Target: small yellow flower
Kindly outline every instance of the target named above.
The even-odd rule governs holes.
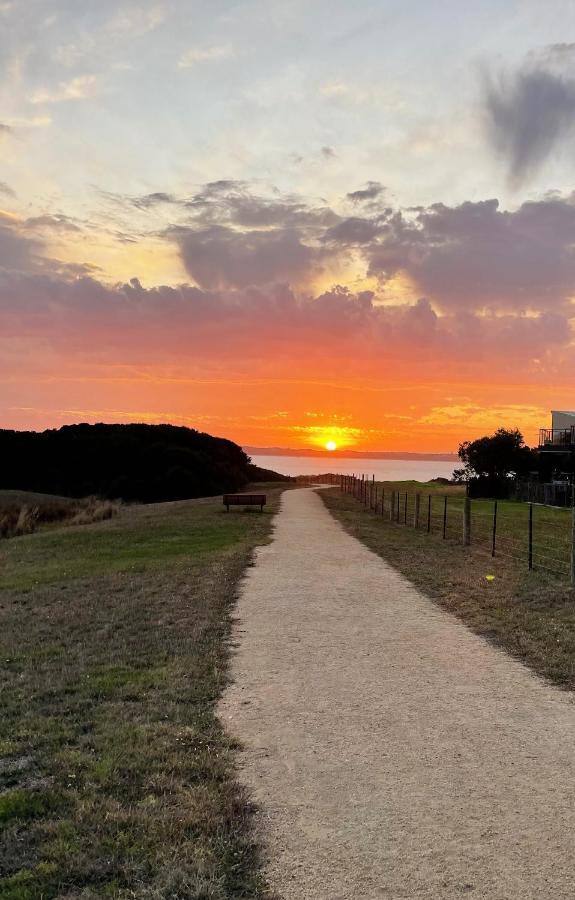
[[[485,577],[487,581],[491,582],[492,581],[496,578],[495,577],[494,575],[486,575]]]

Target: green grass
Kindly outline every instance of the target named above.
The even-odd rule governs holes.
[[[415,497],[418,492],[421,496],[420,519],[420,528],[427,529],[428,502],[431,497],[431,531],[443,531],[444,500],[447,496],[447,508],[446,533],[453,541],[462,540],[465,490],[461,485],[442,485],[408,481],[404,482],[385,482],[376,484],[378,496],[384,491],[386,512],[390,509],[393,491],[400,494],[400,520],[405,521],[405,497],[407,493],[407,520],[413,523],[415,507]],[[571,535],[571,510],[533,504],[533,560],[535,567],[559,576],[568,577],[570,569]],[[497,554],[528,564],[529,504],[513,501],[497,501],[496,544]],[[471,532],[473,544],[491,552],[494,505],[494,500],[471,500]]]
[[[364,507],[355,499],[335,489],[319,493],[327,507],[346,529],[399,570],[434,601],[463,620],[472,629],[500,646],[555,683],[571,690],[575,689],[575,594],[566,580],[548,575],[544,570],[529,572],[523,558],[518,560],[507,554],[491,557],[488,544],[481,539],[467,548],[461,544],[461,520],[453,518],[458,527],[443,540],[440,520],[436,520],[430,534],[423,528],[416,531],[411,525],[396,524]],[[520,504],[508,504],[508,515],[519,533],[523,527],[525,508]],[[549,514],[562,524],[570,519],[570,512],[552,510]],[[486,502],[484,506],[492,511],[493,502]],[[438,511],[442,509],[441,498],[437,497]],[[388,489],[393,490],[398,484],[388,483]],[[422,485],[422,493],[427,494],[427,485]],[[485,575],[493,575],[495,579],[488,581]]]
[[[257,897],[264,893],[250,824],[251,804],[235,780],[234,746],[215,716],[215,706],[226,681],[230,624],[238,583],[256,545],[266,541],[282,487],[265,486],[270,503],[265,512],[235,510],[226,515],[217,499],[124,508],[115,519],[95,525],[54,529],[0,542],[0,899],[31,900],[60,897],[199,898]]]

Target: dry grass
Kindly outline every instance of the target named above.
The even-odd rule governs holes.
[[[230,623],[238,583],[255,545],[266,542],[281,488],[267,488],[270,505],[266,511],[226,514],[216,499],[124,508],[114,518],[86,526],[44,530],[3,544],[0,553],[0,899],[5,900],[95,897],[207,900],[260,896],[265,892],[257,871],[257,851],[250,833],[251,804],[235,780],[234,747],[215,716],[215,706],[226,680]]]
[[[76,500],[39,494],[29,494],[12,492],[0,492],[0,538],[11,538],[33,533],[39,528],[63,524],[82,525],[106,520],[116,515],[120,507],[119,503],[92,497]]]
[[[366,509],[354,499],[335,490],[319,492],[325,504],[349,531],[405,575],[419,588],[441,606],[459,617],[472,629],[500,646],[555,683],[570,689],[575,689],[575,592],[564,582],[537,572],[527,572],[524,565],[508,557],[496,556],[494,560],[481,546],[464,547],[453,539],[442,540],[440,530],[431,533],[396,524]],[[486,580],[487,575],[495,576],[493,580]]]

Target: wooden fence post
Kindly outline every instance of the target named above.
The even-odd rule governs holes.
[[[463,529],[463,542],[464,546],[469,546],[471,542],[471,503],[470,499],[467,495],[464,500]]]
[[[431,502],[432,498],[430,493],[428,496],[428,500],[427,523],[427,533],[430,533],[431,529]]]
[[[382,485],[381,505],[381,510],[382,518],[384,515],[384,508],[385,494],[385,490],[383,486]]]
[[[573,505],[572,510],[572,518],[571,541],[571,550],[570,571],[570,575],[571,585],[575,588],[575,505]]]
[[[404,524],[407,524],[407,515],[408,497],[408,493],[406,490],[405,494],[404,503]]]
[[[528,537],[528,566],[529,570],[533,570],[533,505],[531,502],[529,505],[529,514]]]
[[[497,498],[494,502],[493,518],[492,535],[492,557],[495,557],[496,549],[496,541],[497,519],[497,513],[498,503]]]
[[[416,530],[419,526],[420,504],[421,496],[419,492],[415,496],[414,520],[414,527]]]
[[[446,537],[447,521],[447,513],[448,497],[447,493],[444,497],[443,523],[443,539],[447,538]]]
[[[392,491],[391,499],[390,514],[390,521],[394,521],[395,517],[395,500],[396,492]]]

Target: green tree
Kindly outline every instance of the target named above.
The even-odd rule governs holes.
[[[521,432],[517,429],[512,430],[500,428],[491,436],[487,436],[471,441],[466,441],[460,444],[458,452],[459,457],[464,465],[464,469],[459,469],[454,472],[454,477],[459,480],[475,477],[486,477],[492,479],[502,479],[512,475],[519,476],[524,475],[537,466],[537,456],[535,451],[526,446]]]

